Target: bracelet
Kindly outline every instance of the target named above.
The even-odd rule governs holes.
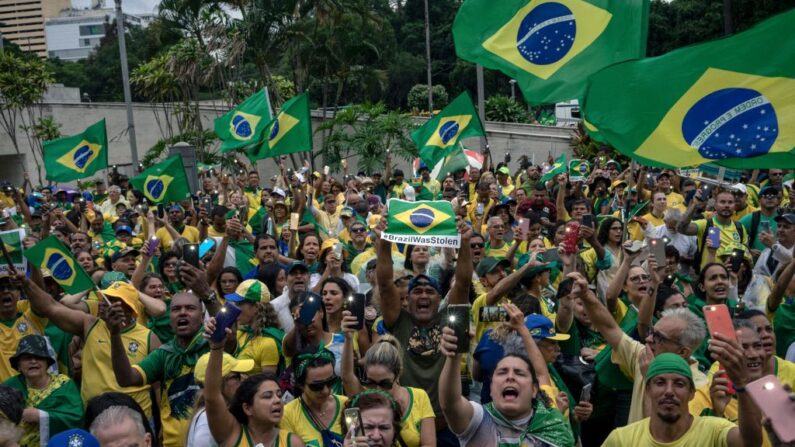
[[[733,386],[734,390],[738,393],[742,393],[746,392],[746,388],[743,386],[741,387]]]
[[[223,350],[224,348],[224,346],[218,346],[220,347],[212,348],[211,347],[211,351]]]

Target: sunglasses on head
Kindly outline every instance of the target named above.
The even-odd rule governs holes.
[[[319,382],[315,382],[307,384],[307,387],[311,390],[315,392],[319,392],[323,390],[323,389],[328,387],[330,391],[332,387],[337,378],[333,376],[328,379],[324,381]]]
[[[394,380],[385,379],[380,381],[375,381],[368,379],[362,380],[362,385],[369,388],[377,388],[385,390],[388,390],[392,388],[394,384]]]

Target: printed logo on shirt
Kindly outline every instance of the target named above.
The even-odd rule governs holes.
[[[128,351],[133,354],[137,353],[139,346],[137,342],[133,341],[131,341],[128,346]]]
[[[20,322],[17,327],[17,329],[20,333],[24,333],[27,332],[28,328],[28,326],[26,322]]]

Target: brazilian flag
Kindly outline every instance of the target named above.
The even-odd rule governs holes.
[[[145,197],[152,203],[156,204],[172,202],[178,202],[190,197],[190,192],[187,178],[181,157],[175,155],[145,170],[135,177],[130,180],[130,184],[136,189],[142,192]]]
[[[562,154],[555,162],[548,172],[543,175],[540,180],[541,182],[545,182],[549,180],[554,179],[557,175],[569,172],[568,171],[568,165],[566,159],[566,155]]]
[[[299,152],[311,152],[313,148],[312,129],[308,96],[304,93],[292,98],[283,104],[278,114],[267,125],[261,143],[249,149],[247,155],[251,161]]]
[[[621,152],[645,164],[673,168],[697,166],[708,163],[739,169],[785,167],[795,166],[795,62],[795,41],[792,37],[792,26],[795,21],[795,10],[790,10],[758,24],[747,31],[725,38],[676,50],[659,57],[623,63],[606,68],[590,78],[583,108],[586,119],[598,132],[600,136]]]
[[[395,199],[390,199],[388,203],[388,218],[386,232],[382,233],[382,238],[388,242],[416,245],[459,248],[460,244],[460,236],[457,231],[455,215],[452,204],[447,201],[420,201],[414,202]]]
[[[435,167],[446,159],[449,155],[461,150],[458,146],[459,141],[464,138],[485,135],[484,129],[471,98],[468,93],[464,92],[456,98],[439,113],[422,126],[411,133],[411,138],[419,149],[420,158],[428,167]]]
[[[94,284],[91,278],[73,257],[69,249],[53,235],[51,235],[29,249],[24,251],[24,255],[30,263],[39,269],[49,271],[52,277],[67,294],[76,294],[94,288]]]
[[[534,104],[552,103],[578,98],[584,93],[584,83],[589,75],[611,64],[641,57],[645,54],[649,0],[499,0],[465,0],[459,10],[453,24],[453,37],[458,57],[491,69],[499,70],[517,81],[527,101]]]
[[[268,99],[267,91],[263,89],[248,98],[236,107],[214,121],[214,131],[222,142],[220,148],[221,153],[243,148],[259,142],[268,122],[271,118],[271,111]]]
[[[107,168],[108,162],[108,143],[104,118],[78,134],[43,142],[44,163],[46,172],[46,179],[55,182],[66,182],[90,177],[99,170]]]

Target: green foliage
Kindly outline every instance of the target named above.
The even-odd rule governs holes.
[[[42,117],[31,128],[33,134],[38,140],[45,141],[54,140],[61,137],[60,129],[62,126],[51,117]]]
[[[53,82],[52,72],[46,64],[38,58],[25,55],[16,55],[11,52],[0,52],[0,98],[2,98],[2,106],[3,110],[12,109],[22,109],[28,107],[41,100],[49,84]]]
[[[485,99],[485,110],[486,120],[490,121],[505,122],[526,123],[530,121],[526,107],[520,104],[514,99],[505,95],[495,95]]]
[[[404,160],[411,160],[418,155],[417,149],[409,137],[410,132],[416,127],[410,116],[387,110],[384,103],[353,105],[340,111],[335,117],[319,126],[316,132],[331,131],[325,141],[325,145],[319,152],[323,155],[325,164],[334,169],[338,169],[341,160],[354,155],[358,156],[358,165],[360,169],[370,172],[381,169],[384,164],[387,151]]]
[[[159,140],[155,145],[149,148],[141,161],[145,169],[155,164],[165,157],[168,147],[179,142],[186,142],[196,147],[196,151],[197,161],[207,164],[215,164],[219,163],[222,157],[215,152],[209,149],[213,144],[217,138],[214,132],[210,130],[203,130],[199,131],[192,131]]]
[[[427,111],[428,105],[428,91],[427,84],[415,84],[408,93],[407,102],[408,108],[413,111]],[[445,107],[449,102],[449,97],[444,85],[433,85],[432,89],[433,97],[433,105],[434,109],[439,110]]]
[[[581,121],[575,130],[575,134],[572,139],[570,145],[576,157],[588,160],[595,161],[600,156],[605,156],[609,159],[617,160],[623,166],[627,166],[630,162],[629,158],[615,150],[612,146],[601,143],[591,138],[586,131]]]

